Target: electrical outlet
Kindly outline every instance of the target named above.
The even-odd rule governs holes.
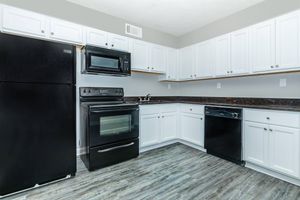
[[[221,89],[222,86],[221,83],[217,83],[217,89]]]
[[[287,79],[280,79],[280,81],[279,86],[282,87],[287,87]]]

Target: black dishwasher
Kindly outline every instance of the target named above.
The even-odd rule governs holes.
[[[238,164],[243,166],[244,162],[242,160],[242,109],[237,108],[221,107],[217,107],[205,106],[205,147],[208,153]]]

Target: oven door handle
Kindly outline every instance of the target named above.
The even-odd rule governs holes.
[[[116,109],[102,110],[94,110],[90,112],[93,113],[102,113],[113,112],[128,111],[136,111],[140,110],[137,108],[131,109],[133,108],[129,109]]]
[[[98,150],[97,152],[99,153],[103,153],[115,150],[124,148],[134,145],[134,142],[130,142],[132,143],[127,144],[114,147],[102,150]]]

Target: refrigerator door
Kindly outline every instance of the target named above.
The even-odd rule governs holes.
[[[44,83],[66,83],[73,84],[75,80],[74,70],[75,62],[75,47],[71,45],[51,42],[11,35],[4,34],[0,34],[0,42],[1,46],[0,51],[0,81],[17,82],[27,82],[31,83],[35,82]]]
[[[71,85],[40,84],[8,83],[0,83],[0,161],[0,196],[4,195],[34,186],[36,184],[40,184],[70,175],[75,175],[76,169],[76,141],[75,118],[75,88]]]

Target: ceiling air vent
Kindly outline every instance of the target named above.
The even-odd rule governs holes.
[[[125,24],[125,34],[126,34],[140,38],[142,38],[142,28],[129,24]]]

